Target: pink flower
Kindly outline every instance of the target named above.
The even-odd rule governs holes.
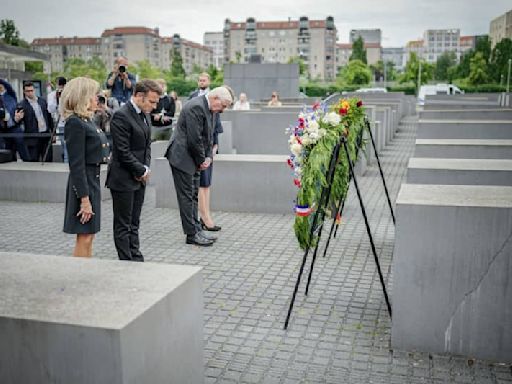
[[[295,178],[294,181],[295,187],[296,185],[299,189],[301,187],[301,183],[299,179]]]
[[[317,110],[320,106],[321,105],[320,102],[318,102],[318,101],[314,103],[312,107],[313,110]]]

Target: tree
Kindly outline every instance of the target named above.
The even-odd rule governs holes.
[[[0,21],[0,39],[2,39],[5,44],[27,48],[31,47],[26,41],[20,38],[20,34],[13,20],[4,19]]]
[[[367,65],[360,60],[350,60],[348,65],[344,67],[340,70],[339,81],[340,83],[348,85],[363,85],[367,84],[371,81],[372,75],[370,70]]]
[[[140,79],[157,79],[163,77],[163,73],[159,68],[152,66],[148,60],[143,60],[141,61],[137,61],[134,65],[130,66],[130,71],[138,75]]]
[[[91,59],[87,61],[79,58],[73,58],[66,60],[64,67],[64,72],[62,75],[68,79],[82,76],[91,78],[99,82],[101,86],[104,86],[106,80],[107,72],[106,67],[102,60],[96,56]]]
[[[408,61],[405,68],[404,72],[400,78],[400,83],[411,82],[416,86],[418,82],[418,78],[420,63],[421,61],[421,84],[427,83],[432,77],[433,69],[432,65],[423,60],[419,60],[416,53],[412,52]]]
[[[349,59],[349,61],[355,60],[359,60],[363,62],[365,64],[367,64],[367,54],[365,49],[364,48],[364,41],[363,39],[360,35],[354,42],[352,46],[352,53]]]
[[[292,64],[294,63],[298,64],[299,68],[299,75],[304,76],[304,75],[307,76],[308,74],[307,66],[302,58],[301,58],[297,56],[292,56],[294,57],[290,57],[288,61],[288,64]]]
[[[186,73],[183,67],[183,61],[180,52],[176,49],[174,49],[171,53],[171,76],[175,78],[185,78],[186,74]]]
[[[206,72],[210,75],[210,78],[212,83],[221,84],[223,83],[223,71],[218,69],[215,65],[211,64],[207,68]]]
[[[487,65],[484,56],[483,52],[477,52],[473,57],[470,62],[470,73],[468,79],[470,84],[475,85],[484,84],[488,83],[489,77],[487,73]]]
[[[496,83],[500,83],[502,78],[506,80],[508,71],[508,60],[512,58],[512,40],[508,38],[504,38],[504,39],[497,43],[492,51],[489,72],[492,76],[492,78]]]
[[[482,52],[483,56],[484,60],[485,58],[486,63],[489,63],[492,51],[491,48],[491,42],[488,35],[485,35],[481,36],[477,36],[476,39],[475,52]]]
[[[435,73],[434,75],[437,80],[447,80],[451,81],[452,80],[449,75],[449,68],[456,66],[456,59],[457,61],[456,55],[454,51],[445,51],[442,55],[438,57],[435,68]]]

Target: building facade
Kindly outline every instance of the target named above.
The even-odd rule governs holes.
[[[243,63],[255,62],[274,63],[287,63],[291,60],[298,58],[303,60],[311,77],[326,80],[334,80],[336,73],[336,41],[337,33],[333,17],[328,17],[324,20],[310,20],[306,17],[302,17],[297,21],[257,21],[250,16],[245,22],[231,22],[228,18],[225,22],[223,31],[224,45],[224,63]]]
[[[341,67],[346,66],[348,63],[352,54],[352,43],[337,43],[336,46],[336,72],[338,73]],[[364,43],[364,49],[366,50],[367,58],[367,65],[375,65],[378,61],[382,59],[382,48],[380,44],[372,43]]]
[[[392,62],[396,70],[401,71],[405,68],[405,48],[401,47],[394,48],[382,48],[382,59],[384,63]]]
[[[70,58],[77,58],[88,60],[95,56],[99,57],[105,64],[108,70],[112,68],[117,57],[122,56],[127,58],[130,63],[146,60],[153,66],[163,69],[169,69],[172,60],[171,55],[173,48],[178,49],[183,59],[183,65],[187,74],[191,72],[195,65],[205,68],[213,62],[213,55],[212,50],[202,45],[182,38],[176,34],[172,37],[161,37],[158,28],[134,27],[118,27],[105,30],[99,38],[90,37],[84,38],[75,37],[71,38],[60,37],[56,38],[38,38],[33,40],[32,47],[34,51],[46,54],[50,57],[51,72],[63,72],[65,61]]]
[[[512,10],[511,10],[503,14],[492,20],[490,24],[490,30],[489,35],[491,42],[492,48],[503,39],[506,38],[512,39]]]
[[[32,45],[32,49],[37,52],[47,55],[50,59],[51,71],[56,72],[62,72],[64,69],[64,64],[68,59],[77,58],[85,60],[89,60],[96,56],[102,58],[101,43],[101,39],[92,37],[73,37],[69,38],[61,37],[56,38],[38,38],[33,40]]]
[[[423,59],[430,63],[435,63],[440,56],[447,52],[451,51],[455,52],[458,62],[460,59],[460,29],[442,29],[440,30],[426,30],[424,34],[423,45]]]
[[[349,42],[354,43],[360,36],[364,41],[365,43],[372,44],[377,44],[380,46],[382,43],[382,31],[379,29],[354,29],[350,31],[349,38]]]
[[[203,38],[203,45],[211,49],[213,57],[212,56],[213,63],[218,69],[222,69],[224,62],[224,41],[223,32],[205,32]]]

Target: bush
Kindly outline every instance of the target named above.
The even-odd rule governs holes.
[[[403,92],[407,95],[415,95],[416,93],[416,86],[414,85],[408,84],[403,84],[405,85],[400,85],[387,87],[387,90],[390,92]]]
[[[506,86],[497,84],[487,84],[471,85],[464,81],[454,81],[454,84],[466,93],[487,93],[506,92]]]
[[[197,82],[188,80],[181,78],[173,78],[167,81],[167,88],[169,92],[172,91],[176,91],[179,96],[187,96],[193,91],[197,88]]]

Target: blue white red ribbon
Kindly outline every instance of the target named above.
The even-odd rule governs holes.
[[[295,208],[295,212],[297,216],[309,216],[312,212],[312,208],[311,208],[307,205],[296,205]]]

